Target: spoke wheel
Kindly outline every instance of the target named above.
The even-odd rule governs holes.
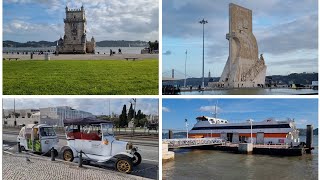
[[[116,169],[120,172],[127,173],[131,173],[132,169],[132,163],[129,159],[128,161],[128,158],[120,158],[122,159],[118,159],[116,163]]]
[[[68,149],[64,150],[63,154],[63,158],[65,161],[69,161],[72,162],[74,158],[73,153],[71,149]]]

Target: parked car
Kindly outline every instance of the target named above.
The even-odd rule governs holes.
[[[81,150],[83,153],[83,159],[89,162],[92,161],[102,163],[114,161],[116,170],[126,173],[131,173],[133,169],[133,166],[139,165],[142,159],[137,147],[133,147],[132,143],[117,140],[114,136],[113,129],[113,123],[98,119],[94,118],[82,118],[78,119],[68,119],[64,120],[64,125],[66,128],[66,136],[68,144],[60,149],[63,153],[63,159],[67,161],[73,161],[75,157],[78,157]]]

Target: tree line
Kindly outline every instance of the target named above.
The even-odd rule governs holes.
[[[147,115],[145,114],[140,110],[134,112],[133,105],[131,104],[129,109],[127,111],[127,106],[125,105],[123,105],[122,111],[119,117],[119,118],[110,117],[106,116],[102,116],[98,117],[98,118],[111,121],[113,122],[115,127],[119,128],[123,128],[128,127],[129,122],[132,120],[133,120],[135,128],[136,127],[143,127],[146,125],[148,125]]]

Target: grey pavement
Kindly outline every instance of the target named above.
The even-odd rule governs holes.
[[[14,180],[18,179],[21,180],[52,180],[62,179],[75,180],[101,179],[108,180],[124,180],[131,179],[135,180],[142,179],[147,179],[145,178],[139,177],[114,171],[104,170],[88,166],[84,166],[83,168],[79,168],[75,163],[69,163],[60,161],[56,161],[52,162],[45,158],[41,158],[29,156],[28,159],[31,161],[27,161],[25,155],[20,155],[3,153],[2,166],[2,170],[3,174],[2,178],[8,180]]]

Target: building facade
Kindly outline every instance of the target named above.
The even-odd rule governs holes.
[[[66,14],[66,18],[64,20],[65,25],[64,28],[64,32],[65,32],[64,36],[59,38],[56,49],[57,53],[62,54],[78,54],[95,53],[95,49],[96,43],[94,37],[91,38],[91,41],[87,41],[87,37],[86,26],[87,22],[86,20],[84,7],[82,5],[81,9],[69,9],[67,6],[65,10]]]
[[[66,119],[74,119],[79,118],[92,117],[93,115],[94,114],[88,112],[74,109],[68,106],[61,106],[57,107],[51,107],[36,109],[24,109],[14,110],[12,109],[8,110],[4,110],[3,117],[3,125],[12,126],[20,125],[25,124],[33,124],[35,123],[52,125],[61,126],[63,126],[63,120]],[[16,114],[16,117],[14,117],[14,114]]]

